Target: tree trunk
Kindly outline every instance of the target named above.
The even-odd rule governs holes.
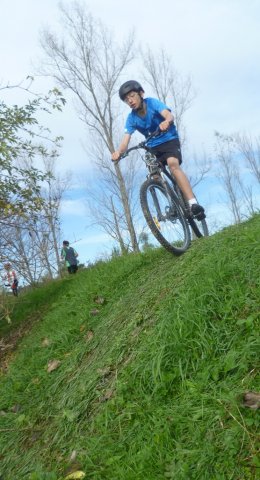
[[[115,168],[119,183],[119,185],[121,196],[122,201],[125,213],[128,230],[130,235],[132,248],[134,252],[140,252],[139,248],[135,230],[130,209],[128,197],[125,184],[120,168],[118,164],[115,164]]]
[[[113,214],[114,221],[116,233],[122,254],[126,254],[128,251],[125,245],[119,228],[117,216],[114,205],[112,195],[111,198],[111,206]]]

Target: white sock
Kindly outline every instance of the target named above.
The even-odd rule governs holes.
[[[193,204],[197,204],[197,200],[195,198],[191,198],[193,199],[188,200],[189,205],[192,206]]]

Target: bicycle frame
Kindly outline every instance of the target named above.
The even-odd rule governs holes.
[[[164,165],[158,160],[154,154],[150,152],[148,147],[143,147],[146,151],[145,155],[143,159],[149,172],[146,178],[156,175],[160,176],[162,183],[164,184],[166,193],[170,202],[170,197],[168,194],[168,188],[173,190],[178,199],[180,205],[186,218],[189,219],[191,216],[189,207],[187,201],[185,200],[181,191],[177,184],[176,180],[172,176],[167,169],[165,165]]]
[[[161,162],[157,160],[156,156],[152,153],[150,148],[147,146],[147,142],[152,138],[160,135],[164,133],[160,130],[157,130],[149,135],[146,139],[135,146],[131,147],[125,152],[120,156],[120,160],[124,158],[132,151],[140,149],[144,149],[146,151],[144,157],[142,155],[142,160],[144,161],[149,172],[149,176],[151,177],[156,174],[160,176],[163,183],[165,187],[169,201],[170,201],[170,197],[168,193],[167,187],[173,189],[178,198],[181,207],[184,213],[186,218],[190,217],[190,213],[188,207],[178,186],[175,180],[167,170],[165,166]],[[165,176],[170,180],[171,184],[166,180]]]
[[[147,146],[147,142],[152,138],[164,133],[164,132],[158,130],[150,134],[146,139],[135,146],[130,148],[124,153],[120,156],[120,159],[124,158],[132,151],[140,149],[145,149],[145,156],[142,155],[142,159],[145,163],[147,168],[148,168],[149,174],[146,178],[152,177],[156,175],[160,176],[161,181],[164,185],[167,197],[170,203],[169,188],[174,194],[178,200],[179,205],[182,211],[184,216],[195,234],[195,236],[199,237],[203,236],[200,231],[196,225],[195,221],[190,209],[188,202],[185,198],[175,179],[169,172],[166,167],[160,162],[152,152],[150,148]],[[208,231],[207,226],[205,220],[204,221],[205,235],[208,235]],[[157,204],[158,202],[154,200],[154,203]],[[160,212],[158,211],[158,217]]]

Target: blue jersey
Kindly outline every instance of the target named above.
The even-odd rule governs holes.
[[[167,110],[171,111],[169,107],[159,100],[154,98],[147,98],[143,100],[146,105],[146,115],[143,117],[139,116],[137,112],[133,110],[128,116],[126,121],[125,128],[125,133],[132,135],[136,130],[143,134],[147,138],[150,134],[158,129],[160,123],[166,119],[161,115],[162,110]],[[178,133],[176,128],[174,124],[172,124],[167,131],[158,137],[153,138],[149,140],[147,145],[150,147],[154,147],[156,146],[174,139],[178,139]]]

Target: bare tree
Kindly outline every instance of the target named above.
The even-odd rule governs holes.
[[[68,174],[61,177],[55,174],[55,166],[56,156],[52,157],[43,157],[43,168],[45,176],[45,181],[39,194],[40,198],[41,210],[26,216],[19,216],[13,217],[12,221],[2,226],[1,233],[0,256],[0,261],[10,261],[26,282],[26,283],[33,284],[39,281],[44,277],[52,278],[61,272],[61,267],[59,251],[60,239],[60,216],[59,216],[61,201],[69,184]],[[28,170],[31,168],[32,160],[27,158],[20,161],[22,168]]]
[[[224,187],[226,193],[229,201],[228,204],[233,216],[235,223],[241,222],[242,217],[241,212],[241,208],[239,200],[238,190],[240,183],[240,177],[238,167],[234,160],[234,156],[233,141],[231,137],[223,135],[216,133],[216,146],[217,156],[221,167],[218,171],[218,177],[222,180]]]
[[[244,134],[238,134],[240,133],[234,135],[234,140],[246,164],[249,168],[251,173],[256,179],[259,184],[260,182],[260,137],[256,138],[254,144],[251,136]]]
[[[95,141],[111,152],[115,151],[114,144],[114,138],[116,134],[119,118],[117,101],[117,88],[120,77],[133,58],[134,34],[129,35],[126,41],[120,46],[116,44],[111,33],[84,8],[80,3],[74,2],[71,9],[61,6],[64,34],[62,40],[47,30],[42,33],[41,44],[47,58],[43,73],[53,76],[59,85],[73,93],[79,117],[86,125],[91,136],[91,143]],[[113,175],[110,155],[102,155],[102,160],[98,164],[104,174],[108,171],[108,177],[112,177],[116,180],[120,194],[120,202],[122,203],[132,250],[139,251],[138,243],[133,221],[128,189],[119,164],[113,165],[114,173]],[[116,222],[115,215],[118,215],[115,209],[114,216]]]
[[[44,213],[42,216],[36,215],[26,219],[21,217],[17,218],[14,225],[4,226],[1,231],[0,261],[4,262],[10,261],[25,282],[31,285],[41,281],[43,277],[52,278],[57,275],[59,264],[57,267],[54,244],[49,224],[49,220]]]
[[[222,180],[225,192],[228,199],[228,205],[233,217],[235,223],[240,223],[242,219],[246,209],[249,214],[253,213],[254,209],[253,205],[252,192],[251,188],[246,186],[242,179],[238,161],[236,157],[238,153],[236,149],[233,137],[216,133],[216,151],[220,166],[217,171],[217,176]]]
[[[60,214],[61,202],[70,185],[71,178],[71,174],[68,172],[60,176],[55,170],[56,157],[44,158],[44,166],[46,173],[49,173],[45,188],[42,188],[41,194],[44,200],[43,205],[43,216],[44,216],[48,233],[48,238],[45,234],[44,243],[42,246],[42,251],[44,252],[46,259],[46,266],[48,266],[48,271],[51,276],[51,270],[61,275],[60,248],[59,250],[61,229]],[[51,249],[53,249],[54,257],[51,265],[48,262],[50,247],[50,243],[52,244]]]
[[[93,183],[89,175],[86,184],[86,202],[88,207],[89,217],[93,219],[93,223],[102,228],[119,246],[122,254],[128,252],[132,248],[129,240],[128,227],[121,200],[120,190],[116,174],[111,161],[107,162],[106,155],[102,145],[95,144],[95,163],[93,171]],[[138,186],[140,183],[138,176],[142,170],[138,157],[134,156],[122,161],[122,171],[125,181],[132,217],[138,227],[138,235],[140,232],[141,219],[139,203],[139,191]]]
[[[175,122],[177,129],[180,133],[182,144],[186,142],[186,137],[184,123],[184,114],[190,107],[195,97],[195,93],[192,84],[191,78],[188,75],[186,78],[182,77],[174,67],[170,56],[166,54],[162,48],[158,54],[147,48],[142,54],[142,58],[145,69],[143,76],[145,80],[151,87],[154,91],[159,99],[165,103],[170,103],[173,105],[174,111]]]
[[[39,236],[40,234],[40,229],[36,215],[35,219],[27,221],[21,217],[17,218],[14,225],[9,225],[2,228],[1,233],[2,238],[0,255],[2,263],[3,262],[8,260],[12,264],[19,274],[25,281],[27,283],[31,285],[35,283],[40,279],[42,274],[44,271],[39,253],[39,249],[30,228],[30,224],[34,224],[35,230]]]
[[[157,53],[148,48],[142,54],[142,58],[145,69],[143,75],[145,80],[155,93],[159,99],[168,105],[172,105],[173,109],[176,127],[179,133],[183,151],[187,141],[186,130],[184,120],[185,114],[192,104],[195,98],[196,94],[192,84],[192,80],[189,76],[183,77],[176,69],[173,64],[171,57],[162,49]],[[211,162],[204,152],[198,160],[197,154],[193,154],[193,173],[186,172],[193,188],[200,184],[211,168]],[[191,162],[189,158],[187,162],[189,166]]]

